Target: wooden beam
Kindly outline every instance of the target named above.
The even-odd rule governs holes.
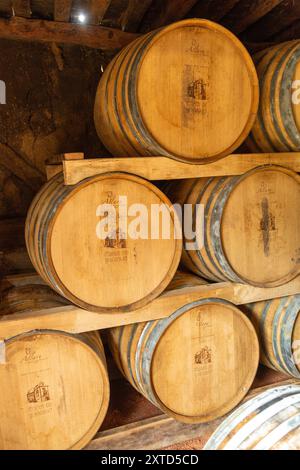
[[[276,42],[268,42],[260,43],[244,42],[244,45],[247,49],[251,55],[256,53],[257,52],[262,51],[268,48],[272,47],[276,45]]]
[[[128,6],[122,17],[120,26],[122,30],[134,32],[138,30],[142,21],[152,2],[152,0],[146,0],[142,1],[138,0],[129,0]]]
[[[90,23],[92,24],[99,25],[101,22],[111,2],[111,0],[91,0],[89,1],[89,5],[87,8],[88,14],[90,18]]]
[[[74,333],[111,328],[118,326],[159,319],[167,317],[184,304],[190,303],[203,298],[212,297],[225,299],[236,305],[286,296],[300,293],[300,276],[285,285],[274,288],[260,288],[248,285],[226,282],[189,287],[166,292],[144,307],[131,312],[121,311],[113,313],[100,313],[88,311],[72,305],[63,306],[24,313],[18,313],[0,317],[0,338],[8,338],[21,333],[35,329],[54,329]],[[13,275],[3,280],[5,285],[16,285],[16,281]]]
[[[12,4],[13,10],[14,15],[20,17],[30,18],[31,14],[30,0],[12,0]]]
[[[248,27],[260,19],[267,14],[282,2],[282,0],[240,0],[234,8],[223,18],[222,23],[224,26],[228,28],[236,34],[243,32]]]
[[[163,1],[159,0],[154,0],[145,17],[140,28],[141,32],[147,32],[160,27],[171,23],[180,20],[185,17],[192,7],[196,4],[197,0],[167,0]]]
[[[213,21],[219,21],[237,4],[239,0],[198,0],[198,2],[190,12],[188,15],[190,17],[196,17],[210,19]]]
[[[258,21],[254,25],[247,29],[244,35],[244,38],[249,41],[262,42],[260,41],[270,40],[279,32],[286,28],[298,19],[300,19],[300,1],[290,0],[283,0],[281,3],[265,16]]]
[[[69,22],[71,13],[71,11],[73,0],[54,0],[54,21]]]
[[[172,179],[193,178],[217,176],[229,176],[242,174],[258,166],[268,164],[272,164],[285,166],[297,172],[300,172],[300,153],[293,153],[244,154],[233,154],[212,163],[199,165],[195,165],[181,162],[165,157],[125,157],[105,158],[73,160],[64,160],[63,165],[65,180],[65,184],[72,185],[88,177],[107,172],[118,171],[135,174],[149,180],[165,180]],[[60,165],[58,171],[62,171]]]
[[[215,429],[222,423],[223,419],[221,418],[209,423],[199,424],[187,424],[181,423],[165,415],[162,415],[142,420],[98,433],[85,450],[145,450],[156,450],[193,439],[206,437],[206,441]]]
[[[100,26],[83,25],[41,20],[28,20],[16,17],[12,19],[6,19],[0,18],[0,38],[28,41],[49,42],[61,43],[77,45],[104,50],[117,50],[128,44],[138,36],[135,34]]]
[[[208,423],[196,424],[187,424],[181,423],[163,414],[158,416],[142,420],[98,433],[85,449],[88,450],[108,450],[112,451],[117,450],[156,450],[165,448],[172,445],[184,443],[193,439],[197,439],[197,446],[202,447],[216,429],[230,413],[225,416]],[[272,386],[293,384],[298,382],[296,380],[283,378],[281,379],[275,375],[275,379],[271,385],[259,387],[251,390],[243,401],[244,403],[256,394],[264,391]]]
[[[300,19],[298,19],[282,31],[281,31],[273,36],[273,40],[277,43],[288,41],[296,39],[300,39]]]
[[[129,5],[129,0],[111,0],[102,21],[102,24],[106,26],[116,28],[120,28],[121,23],[123,15],[124,15]]]

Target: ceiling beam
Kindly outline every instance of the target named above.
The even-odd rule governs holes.
[[[274,35],[272,39],[276,42],[283,42],[292,40],[300,38],[300,19],[299,19],[294,22],[287,28],[279,32],[278,34]]]
[[[87,10],[90,17],[90,21],[88,21],[92,24],[99,25],[101,22],[111,2],[111,0],[89,0],[89,5],[87,6]]]
[[[103,17],[102,24],[108,27],[118,28],[120,29],[121,20],[129,5],[129,0],[110,0],[109,5]]]
[[[213,21],[219,21],[237,4],[239,0],[198,0],[198,2],[190,12],[188,16],[191,17],[196,17],[209,19]]]
[[[140,29],[142,33],[143,32],[147,32],[173,22],[180,20],[185,17],[192,8],[197,2],[197,0],[167,0],[163,1],[159,0],[154,0],[148,11],[145,16]]]
[[[122,30],[134,32],[138,30],[142,21],[152,2],[152,0],[143,0],[145,1],[137,0],[129,0],[128,6],[122,17],[120,25]]]
[[[54,16],[54,21],[68,22],[70,20],[72,4],[72,0],[54,0],[54,13],[53,18]]]
[[[283,0],[240,0],[237,4],[226,16],[222,21],[222,24],[231,30],[236,34],[243,32],[248,27],[259,20],[280,4]]]
[[[30,18],[31,14],[30,0],[12,0],[12,6],[14,15],[17,16],[21,17]]]
[[[300,18],[300,0],[283,0],[281,3],[265,16],[245,31],[244,38],[249,41],[253,41],[257,42],[264,41],[268,40],[274,36],[279,32],[283,30]]]
[[[123,47],[135,39],[138,35],[113,29],[100,26],[84,25],[51,21],[39,20],[29,20],[15,17],[11,19],[0,18],[0,38],[13,39],[27,41],[50,42],[71,44],[78,45],[104,50],[115,50]]]

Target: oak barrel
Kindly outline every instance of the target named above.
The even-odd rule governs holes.
[[[279,286],[296,277],[300,270],[300,219],[299,215],[300,197],[300,177],[290,170],[279,166],[265,165],[254,169],[242,175],[227,177],[219,177],[183,180],[168,184],[165,190],[173,203],[177,203],[184,207],[185,214],[190,211],[193,231],[198,235],[198,244],[191,245],[190,235],[184,234],[184,247],[182,261],[186,268],[202,277],[215,281],[230,281],[264,287]]]
[[[163,319],[114,328],[109,331],[109,342],[112,353],[120,370],[133,386],[156,406],[175,419],[187,423],[207,422],[223,415],[239,403],[250,388],[257,370],[259,358],[259,347],[255,330],[248,318],[232,304],[222,299],[208,298],[192,302],[186,302],[168,317]],[[176,281],[177,288],[194,285],[191,279],[185,280]]]
[[[254,122],[258,104],[258,81],[256,71],[251,58],[241,42],[230,32],[223,27],[210,21],[201,19],[188,19],[144,35],[133,42],[119,53],[108,66],[101,78],[96,95],[94,115],[96,128],[100,138],[113,156],[135,156],[160,155],[191,163],[203,163],[216,160],[230,153],[244,141]]]
[[[300,377],[300,295],[296,295],[248,304],[245,308],[249,318],[255,326],[260,341],[261,351],[261,361],[264,365],[299,379]]]
[[[275,152],[279,152],[300,151],[300,44],[300,40],[296,40],[280,44],[261,52],[255,56],[256,65],[260,84],[260,99],[259,108],[256,120],[251,133],[246,142],[252,151]]]
[[[179,221],[171,206],[170,202],[162,192],[148,181],[129,174],[116,172],[104,174],[84,180],[74,186],[65,186],[61,174],[57,175],[47,182],[32,202],[26,221],[26,244],[32,263],[45,282],[73,303],[83,308],[95,311],[115,311],[121,309],[132,310],[146,304],[162,292],[175,274],[181,256],[182,244]],[[163,206],[168,217],[169,231],[164,237],[162,224],[152,219],[152,207]],[[138,233],[140,220],[146,222],[148,231],[145,235]],[[156,237],[151,237],[153,227],[158,229]],[[115,223],[110,226],[110,222],[115,216]],[[132,230],[137,227],[137,234]]]
[[[240,406],[224,420],[214,433],[206,444],[203,450],[300,450],[300,384],[293,384],[272,387],[250,399]]]
[[[37,330],[18,335],[6,340],[1,345],[0,379],[1,387],[0,410],[0,450],[62,450],[83,448],[97,432],[105,417],[109,401],[109,382],[104,351],[99,334],[95,332],[75,335],[53,330]],[[0,315],[6,315],[28,311],[38,311],[47,307],[59,307],[65,302],[47,286],[34,285],[8,289],[2,293]]]

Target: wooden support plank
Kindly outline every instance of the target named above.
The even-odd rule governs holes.
[[[37,20],[29,20],[14,17],[13,19],[0,19],[0,38],[13,39],[27,41],[50,42],[71,44],[106,50],[116,50],[122,48],[136,38],[136,34],[121,31],[100,26],[84,25],[75,24],[51,21]]]
[[[12,3],[13,11],[14,15],[19,17],[30,18],[31,14],[31,11],[30,0],[13,0]]]
[[[54,0],[54,21],[68,22],[70,19],[71,11],[73,0]]]
[[[138,175],[149,180],[161,180],[204,177],[237,175],[242,174],[258,166],[269,164],[285,166],[297,172],[300,172],[300,153],[270,153],[266,154],[233,154],[212,163],[200,165],[195,165],[181,162],[165,157],[123,157],[107,158],[87,159],[75,161],[70,161],[64,160],[63,164],[65,179],[65,184],[70,185],[75,184],[84,179],[98,174],[116,171],[126,172]]]
[[[76,160],[80,160],[84,159],[84,153],[70,153],[66,154],[61,154],[55,155],[49,159],[45,162],[47,180],[51,179],[54,176],[59,173],[63,171],[63,168],[62,163],[64,159],[72,161]]]
[[[300,275],[297,278],[285,285],[274,288],[260,288],[252,286],[227,282],[190,287],[165,292],[159,297],[149,304],[140,309],[131,312],[99,313],[87,311],[73,305],[53,308],[32,312],[14,314],[0,317],[0,338],[6,338],[35,329],[54,329],[66,331],[72,333],[80,333],[86,331],[99,330],[118,326],[168,317],[172,313],[184,304],[203,298],[213,297],[227,300],[237,305],[300,293]],[[12,286],[13,280],[8,277],[2,282]]]
[[[156,450],[195,439],[200,440],[204,444],[229,413],[223,417],[208,423],[198,424],[185,424],[174,420],[166,415],[162,415],[142,420],[98,433],[86,448],[86,450]],[[245,402],[256,394],[262,392],[270,387],[270,385],[252,389],[243,402]],[[287,385],[297,383],[297,380],[279,380],[272,384],[272,386],[281,385]]]
[[[209,19],[213,21],[219,21],[237,4],[239,0],[198,0],[198,3],[192,9],[188,15],[190,17],[196,17]]]
[[[246,30],[244,36],[245,40],[258,42],[268,40],[272,40],[275,35],[286,28],[298,19],[300,18],[300,2],[293,0],[283,0],[281,3],[265,16],[262,18],[252,26]]]
[[[242,32],[248,27],[260,19],[267,14],[283,1],[281,0],[240,0],[232,10],[226,16],[222,21],[223,25],[231,30],[236,34],[238,34]]]
[[[192,8],[197,2],[197,0],[168,0],[162,1],[158,0],[154,0],[146,15],[145,16],[140,29],[143,32],[147,32],[179,20],[185,17],[186,15]]]
[[[181,423],[165,415],[161,415],[153,418],[150,418],[109,430],[98,433],[86,448],[86,450],[156,450],[175,444],[207,435],[207,439],[222,421],[221,418],[210,423],[200,424],[187,424]]]

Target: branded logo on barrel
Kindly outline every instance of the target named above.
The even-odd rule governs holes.
[[[41,382],[27,392],[27,399],[29,403],[35,403],[49,401],[50,399],[49,388],[50,387]]]
[[[6,104],[6,85],[4,81],[2,80],[0,80],[0,105],[2,104]]]
[[[212,361],[212,350],[208,346],[204,346],[200,351],[195,354],[195,363],[198,364],[210,364]]]

